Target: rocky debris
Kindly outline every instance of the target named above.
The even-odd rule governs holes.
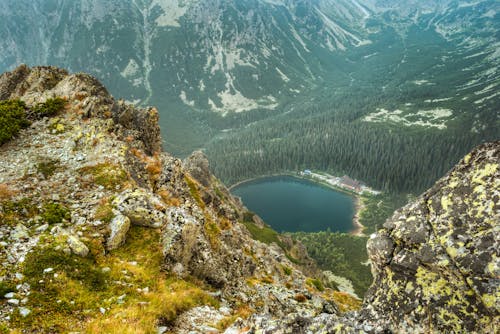
[[[189,172],[191,176],[204,186],[207,187],[210,185],[211,176],[209,168],[209,163],[207,158],[203,152],[199,151],[195,151],[187,158],[183,162],[183,166],[186,171]]]
[[[117,248],[125,242],[127,233],[130,227],[130,219],[118,212],[114,212],[114,216],[109,225],[111,231],[110,235],[107,240],[106,247],[109,251]]]
[[[130,219],[130,223],[142,226],[153,227],[160,227],[166,218],[165,213],[166,208],[164,203],[156,196],[150,192],[142,188],[138,188],[134,190],[127,190],[117,196],[113,202],[113,204],[119,212]]]
[[[226,308],[215,309],[215,308],[208,306],[203,306],[201,307],[196,307],[182,314],[176,321],[173,327],[175,333],[182,334],[199,333],[214,334],[219,333],[219,330],[214,327],[226,317],[230,316],[230,311]]]

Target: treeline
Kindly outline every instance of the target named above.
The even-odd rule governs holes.
[[[489,137],[482,134],[476,134],[471,132],[414,130],[398,129],[389,125],[368,123],[360,121],[343,121],[327,115],[296,119],[279,119],[260,122],[211,142],[207,148],[214,173],[228,184],[260,175],[305,169],[317,169],[339,175],[346,174],[363,181],[375,188],[395,192],[416,193],[426,189],[442,176],[470,150]]]

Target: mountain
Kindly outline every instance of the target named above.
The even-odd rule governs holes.
[[[444,173],[477,143],[498,138],[499,122],[498,106],[499,6],[496,1],[413,1],[409,2],[362,0],[269,0],[209,0],[61,1],[8,1],[0,4],[0,31],[3,37],[0,43],[0,70],[9,70],[21,63],[58,65],[74,71],[90,72],[104,82],[114,95],[139,104],[151,103],[158,106],[162,116],[160,125],[166,138],[165,146],[172,152],[185,156],[195,149],[205,149],[218,175],[226,182],[234,182],[250,176],[306,167],[346,173],[364,180],[374,186],[394,191],[421,191]],[[416,157],[426,165],[436,160],[436,170],[429,174],[399,161],[405,159],[398,155],[378,165],[377,159],[401,147],[408,152],[424,147]],[[348,150],[367,151],[363,156],[344,156],[323,125],[338,134],[340,126],[359,138]],[[294,138],[306,138],[294,147],[284,144],[274,149],[280,139],[290,136],[290,128]],[[388,129],[394,133],[372,152],[371,143]],[[245,154],[249,164],[257,161],[259,166],[248,169],[236,164],[238,154]],[[363,126],[362,133],[374,133],[367,138],[357,135],[356,126]],[[308,154],[311,147],[331,147],[313,154]],[[311,134],[322,130],[323,139],[310,139]],[[418,142],[421,136],[433,137],[429,144]],[[376,175],[381,170],[388,170],[388,164],[395,170],[385,175]],[[295,164],[282,157],[294,156]],[[464,145],[457,135],[465,134]],[[231,162],[224,158],[235,155]],[[294,122],[311,125],[302,127]]]
[[[301,244],[272,230],[243,206],[209,170],[208,159],[199,151],[182,161],[162,151],[157,109],[151,107],[141,108],[114,99],[97,79],[85,73],[72,74],[59,68],[22,66],[0,76],[0,259],[2,266],[0,285],[0,327],[4,332],[21,331],[28,333],[57,332],[213,333],[296,332],[330,333],[340,331],[348,333],[413,332],[493,332],[498,326],[498,241],[495,234],[498,227],[500,164],[500,142],[485,144],[474,150],[433,187],[403,208],[384,224],[384,228],[370,237],[368,251],[375,280],[359,311],[349,312],[360,307],[360,300],[322,284],[322,276]]]

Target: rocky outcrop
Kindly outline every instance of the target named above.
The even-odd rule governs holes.
[[[448,174],[415,201],[397,212],[384,224],[384,228],[370,238],[367,246],[375,279],[374,283],[365,299],[362,315],[370,322],[376,323],[378,327],[397,332],[494,332],[498,326],[500,286],[499,240],[500,224],[500,142],[483,145],[469,154]]]
[[[199,151],[195,151],[187,158],[183,161],[183,165],[184,169],[188,172],[199,182],[205,187],[209,186],[210,182],[210,176],[209,163],[207,158],[203,152]]]

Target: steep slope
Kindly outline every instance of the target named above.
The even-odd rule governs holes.
[[[208,171],[208,161],[199,152],[184,162],[161,151],[157,111],[153,108],[138,109],[112,98],[97,80],[87,74],[74,74],[52,67],[22,67],[0,76],[0,99],[22,99],[30,125],[0,148],[0,260],[2,264],[0,314],[2,330],[17,329],[29,332],[66,332],[77,331],[100,332],[118,331],[144,333],[169,330],[182,333],[216,331],[224,328],[237,318],[259,313],[279,316],[292,312],[304,312],[311,315],[327,312],[337,314],[338,309],[334,301],[338,292],[323,289],[318,281],[303,274],[315,276],[317,271],[301,245],[274,233],[271,245],[252,239],[270,229],[253,222],[252,217]],[[54,100],[63,101],[59,109],[48,111]],[[252,235],[242,223],[254,227]]]

